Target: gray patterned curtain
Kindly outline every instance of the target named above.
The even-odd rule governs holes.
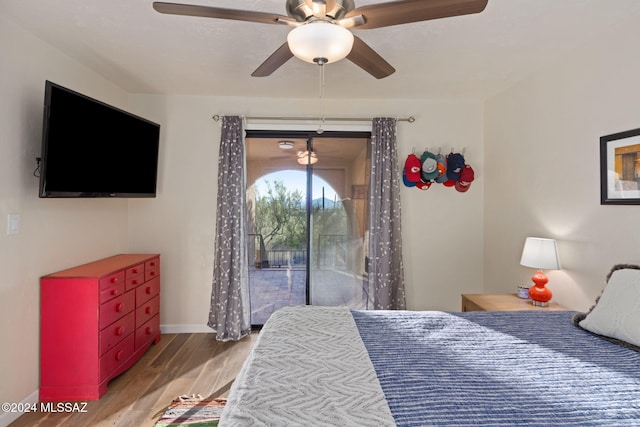
[[[400,191],[400,173],[398,167],[396,144],[396,120],[391,118],[374,118],[372,125],[372,141],[370,197],[369,258],[369,294],[373,299],[373,309],[391,309],[400,310],[406,308],[402,251]]]
[[[208,325],[217,332],[216,338],[221,341],[238,340],[251,332],[248,265],[246,250],[246,215],[245,168],[244,141],[241,117],[236,116],[224,116],[222,120],[221,140],[219,152],[218,171],[218,185],[214,265],[211,304]]]

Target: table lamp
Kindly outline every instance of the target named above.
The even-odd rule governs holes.
[[[542,270],[555,270],[560,269],[560,264],[557,249],[557,245],[555,240],[551,239],[532,237],[527,237],[524,246],[520,263],[521,265],[538,269],[538,271],[531,277],[534,284],[529,290],[529,297],[531,298],[533,305],[540,306],[547,306],[552,297],[552,293],[550,289],[545,286],[548,281]]]

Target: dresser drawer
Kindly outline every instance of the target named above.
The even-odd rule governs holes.
[[[112,294],[112,288],[122,289],[118,294],[122,294],[124,290],[124,286],[120,287],[122,285],[124,285],[125,279],[125,271],[120,271],[110,275],[103,278],[99,280],[100,300],[101,303],[118,295]],[[106,298],[103,300],[102,298]]]
[[[129,290],[137,286],[145,281],[144,271],[145,273],[145,266],[142,262],[141,264],[128,268],[125,272],[126,290]]]
[[[140,306],[155,296],[159,294],[160,288],[160,280],[158,276],[140,286],[135,289],[136,299],[136,306]]]
[[[127,291],[133,289],[143,283],[144,283],[145,279],[144,272],[136,276],[126,278],[126,289]]]
[[[134,353],[134,334],[131,334],[100,358],[99,364],[100,364],[100,383],[109,377],[117,368],[128,360]]]
[[[105,303],[100,305],[100,318],[99,327],[101,331],[104,328],[133,310],[135,306],[135,295],[133,290],[126,293]]]
[[[150,260],[145,263],[145,281],[147,281],[159,276],[160,272],[160,265],[159,258],[155,258],[155,259]]]
[[[99,297],[100,304],[106,303],[108,301],[119,296],[123,295],[125,292],[125,284],[124,280],[119,282],[115,282],[111,285],[107,287],[100,289],[100,299]]]
[[[136,309],[136,328],[138,328],[154,316],[159,313],[160,303],[160,299],[159,294]]]
[[[101,356],[114,347],[127,336],[133,333],[135,329],[135,321],[134,312],[132,312],[127,315],[119,319],[101,331],[99,344],[100,348],[99,355]]]
[[[135,348],[137,349],[143,346],[153,339],[158,335],[160,331],[159,326],[159,314],[153,317],[139,328],[136,329],[135,336]]]

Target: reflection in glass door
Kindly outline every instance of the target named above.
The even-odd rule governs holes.
[[[369,143],[368,134],[331,135],[328,131],[321,137],[314,133],[300,132],[274,135],[268,134],[253,135],[249,131],[246,139],[247,173],[247,203],[249,238],[248,247],[250,271],[249,275],[253,325],[262,325],[274,311],[282,307],[308,304],[325,305],[348,305],[355,308],[364,308],[366,304],[365,286],[366,232],[368,225]]]
[[[313,195],[310,212],[310,254],[309,277],[310,303],[314,305],[336,306],[345,305],[354,308],[365,308],[367,300],[365,281],[366,233],[368,226],[369,143],[367,139],[346,139],[338,141],[334,140],[313,138],[313,148],[319,159],[318,163],[312,167],[312,187]]]

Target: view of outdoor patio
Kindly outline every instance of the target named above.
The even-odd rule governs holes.
[[[355,308],[364,308],[367,302],[363,273],[355,273],[364,269],[357,263],[362,257],[362,239],[349,233],[350,229],[347,212],[348,201],[331,200],[324,197],[312,201],[311,260],[307,260],[307,216],[305,202],[301,191],[293,190],[280,180],[270,181],[264,180],[262,194],[258,188],[255,199],[255,230],[261,232],[251,234],[249,251],[250,261],[250,291],[253,325],[262,325],[273,312],[282,307],[308,304],[333,306],[346,305]],[[312,268],[307,289],[307,267]]]
[[[368,222],[367,188],[368,176],[368,138],[326,138],[312,142],[308,139],[283,140],[265,138],[247,138],[247,218],[249,231],[249,283],[251,306],[251,324],[263,325],[272,313],[283,307],[309,304],[331,306],[344,305],[354,308],[367,308],[366,247],[366,229]],[[313,150],[315,163],[312,168],[300,162],[298,153],[311,152],[306,150]]]
[[[294,251],[280,250],[268,254],[270,261],[259,266],[252,265],[249,272],[252,319],[252,324],[262,325],[274,311],[286,306],[306,305],[306,251]],[[344,250],[345,246],[336,244],[332,251],[328,251],[323,256],[325,263],[316,269],[311,277],[310,300],[314,305],[336,306],[345,305],[355,309],[367,307],[366,277],[348,272],[346,268],[336,255],[331,264],[326,263],[331,260],[326,254],[331,252],[335,255]],[[290,264],[287,260],[296,260]]]

